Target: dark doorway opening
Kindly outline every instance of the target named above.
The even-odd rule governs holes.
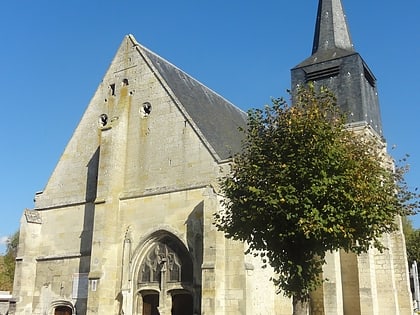
[[[70,307],[66,306],[57,306],[54,311],[54,315],[72,315],[72,309]]]
[[[159,303],[159,295],[157,294],[149,294],[144,296],[143,297],[143,311],[142,315],[159,315],[158,309]]]
[[[192,315],[193,313],[193,299],[191,295],[187,294],[177,294],[172,297],[172,307],[171,314],[174,315]]]

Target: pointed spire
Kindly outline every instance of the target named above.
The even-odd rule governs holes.
[[[321,51],[338,48],[347,50],[354,51],[353,45],[348,26],[342,5],[341,0],[319,0],[317,18],[314,39],[312,54]]]

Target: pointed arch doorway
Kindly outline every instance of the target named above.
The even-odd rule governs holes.
[[[193,263],[186,248],[180,241],[173,237],[169,236],[165,236],[148,244],[147,248],[142,256],[137,276],[137,310],[139,314],[146,315],[193,315],[194,305],[193,274]]]

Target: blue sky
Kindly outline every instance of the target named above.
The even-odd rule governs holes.
[[[271,97],[287,96],[286,89],[290,88],[290,69],[308,57],[311,51],[317,5],[317,0],[281,1],[277,0],[241,1],[204,0],[152,1],[126,0],[75,0],[69,1],[18,0],[3,2],[0,12],[1,43],[0,56],[0,76],[2,120],[0,124],[0,214],[0,243],[4,242],[4,237],[18,230],[23,209],[33,207],[34,193],[43,189],[65,146],[101,80],[124,36],[131,32],[139,42],[179,67],[244,110],[253,107],[260,107],[269,102]],[[419,144],[420,90],[420,1],[410,0],[401,2],[372,0],[343,0],[354,44],[377,78],[385,137],[390,148],[396,146],[390,153],[397,159],[409,153],[411,169],[407,177],[410,187],[420,186],[420,149]],[[415,227],[420,228],[420,216],[413,218]],[[5,248],[0,245],[0,253]]]

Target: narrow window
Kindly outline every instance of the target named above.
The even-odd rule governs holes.
[[[112,84],[108,87],[110,87],[110,92],[112,96],[115,96],[115,84]]]

